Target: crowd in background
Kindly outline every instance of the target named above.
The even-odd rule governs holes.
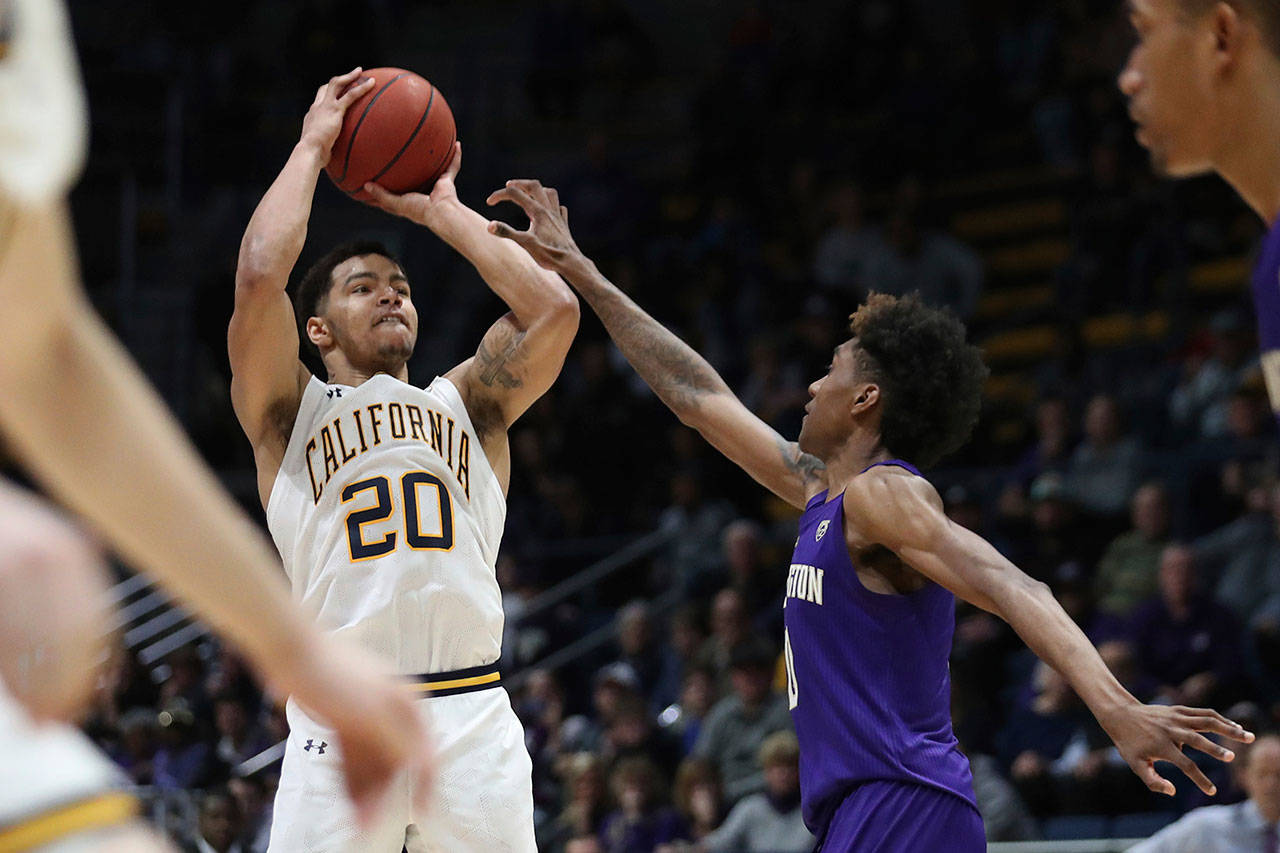
[[[1249,250],[1259,230],[1212,185],[1156,183],[1135,145],[1113,81],[1129,43],[1122,5],[1111,0],[869,0],[860,4],[743,2],[713,32],[672,32],[661,0],[543,0],[502,26],[470,24],[478,64],[508,52],[520,60],[487,90],[457,55],[443,82],[467,145],[463,199],[477,199],[509,177],[538,176],[558,186],[579,242],[608,276],[708,357],[749,407],[785,435],[796,436],[806,389],[847,334],[847,316],[869,290],[918,291],[984,329],[979,303],[991,284],[982,250],[954,234],[945,184],[1013,162],[1053,172],[1070,204],[1069,251],[1053,272],[1053,314],[1066,342],[1029,369],[1034,395],[1015,409],[1010,432],[989,408],[969,445],[931,475],[953,520],[979,532],[1027,573],[1048,583],[1124,684],[1142,700],[1209,706],[1261,729],[1280,723],[1280,473],[1242,279],[1238,289],[1188,307],[1186,270],[1199,259]],[[582,330],[558,383],[513,429],[508,525],[497,569],[508,617],[503,663],[533,760],[539,843],[548,851],[808,850],[813,843],[798,816],[797,754],[780,679],[781,596],[796,518],[662,409],[585,312]],[[223,13],[251,27],[156,10],[127,48],[97,23],[113,4],[71,3],[96,119],[90,172],[75,201],[87,286],[128,342],[148,288],[181,295],[191,352],[172,399],[203,452],[255,512],[251,453],[229,409],[224,341],[238,233],[288,151],[315,84],[371,56],[408,56],[424,12],[402,2],[242,3]],[[246,775],[242,764],[287,735],[279,697],[263,696],[234,652],[208,641],[176,651],[153,670],[122,648],[106,671],[87,728],[193,850],[265,850],[276,765]],[[969,756],[991,838],[1032,838],[1056,815],[1188,810],[1206,800],[1184,780],[1174,801],[1152,796],[1122,762],[1069,685],[1037,660],[998,618],[961,604],[951,665],[955,730]],[[355,228],[391,236],[413,281],[424,332],[410,373],[421,383],[467,356],[501,309],[466,266],[435,243],[321,188],[309,253]],[[523,617],[534,597],[637,536],[660,529],[672,537],[659,553],[552,609]],[[155,140],[111,109],[105,81],[145,80],[136,108],[183,115],[176,164],[139,153]],[[1089,317],[1114,310],[1160,310],[1172,320],[1164,337],[1096,352],[1077,333]],[[113,175],[123,170],[139,181],[128,271],[118,255]],[[603,625],[617,626],[613,644],[553,670],[537,666],[548,653]],[[1224,765],[1205,764],[1224,802],[1241,796]],[[429,15],[467,17],[444,2]]]

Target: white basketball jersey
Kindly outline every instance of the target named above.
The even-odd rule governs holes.
[[[267,507],[267,522],[297,598],[325,629],[344,636],[391,660],[402,674],[427,674],[489,664],[498,660],[504,617],[494,567],[507,512],[504,494],[482,450],[458,389],[442,376],[423,390],[381,373],[357,387],[328,385],[313,377],[308,384]]]

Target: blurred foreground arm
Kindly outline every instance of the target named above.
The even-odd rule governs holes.
[[[412,762],[425,774],[425,734],[410,699],[387,678],[373,659],[323,635],[291,600],[275,555],[265,537],[230,500],[128,356],[92,310],[79,290],[67,213],[59,206],[0,209],[0,352],[0,427],[29,470],[49,491],[88,521],[127,561],[147,571],[240,647],[277,690],[287,691],[342,734],[348,786],[359,806],[367,810],[399,769]]]

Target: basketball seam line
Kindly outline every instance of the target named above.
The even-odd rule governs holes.
[[[435,90],[433,85],[429,97],[428,104],[413,131],[402,147],[396,154],[369,182],[375,182],[394,166],[412,143],[420,129],[424,124],[433,105]]]
[[[349,160],[360,128],[378,98],[398,80],[407,75],[406,71],[394,77],[383,86],[379,90],[365,107],[352,133],[344,159],[342,175],[337,182],[340,186],[345,180],[349,169]]]

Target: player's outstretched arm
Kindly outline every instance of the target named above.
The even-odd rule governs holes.
[[[517,202],[530,218],[530,229],[521,233],[498,221],[490,224],[491,232],[520,244],[542,267],[559,273],[591,306],[628,362],[683,423],[699,431],[704,438],[764,486],[794,506],[802,508],[810,497],[825,487],[822,462],[798,449],[746,408],[708,362],[610,282],[578,248],[569,231],[567,210],[559,204],[556,191],[534,182],[514,182],[490,196],[490,204],[506,200]]]
[[[316,182],[329,157],[348,107],[375,84],[373,78],[359,79],[360,67],[322,84],[303,122],[303,131],[287,162],[255,210],[241,242],[235,279],[235,306],[228,333],[228,347],[232,371],[231,396],[236,414],[253,447],[258,464],[260,496],[265,507],[310,373],[299,359],[299,334],[292,306],[286,293],[289,276],[304,246]]]
[[[154,576],[225,636],[233,640],[276,688],[288,692],[341,733],[347,783],[359,807],[367,812],[398,771],[413,763],[425,771],[425,734],[411,701],[372,658],[324,634],[292,602],[274,551],[261,533],[224,492],[126,353],[97,317],[79,290],[67,217],[61,206],[35,210],[0,205],[0,344],[0,427],[29,470],[50,492],[89,522],[127,561]]]
[[[477,429],[486,434],[493,427],[504,431],[547,390],[558,376],[579,324],[579,302],[557,274],[543,269],[521,248],[488,232],[488,221],[458,199],[455,180],[461,166],[461,143],[455,143],[454,157],[429,194],[413,193],[397,196],[372,183],[365,187],[378,207],[429,228],[475,267],[485,282],[511,309],[484,334],[475,355],[446,374],[459,388]]]
[[[1237,724],[1208,709],[1143,705],[1116,680],[1082,631],[1063,610],[1046,585],[1027,576],[978,535],[950,521],[943,512],[941,498],[928,482],[893,469],[875,470],[854,479],[844,495],[847,530],[856,530],[866,541],[848,543],[855,551],[878,544],[891,549],[908,565],[968,601],[1005,619],[1039,657],[1059,671],[1071,684],[1107,732],[1132,770],[1156,793],[1174,794],[1174,785],[1155,771],[1154,762],[1162,759],[1176,765],[1209,796],[1216,792],[1211,782],[1181,749],[1187,745],[1222,761],[1231,761],[1235,754],[1200,734],[1209,731],[1240,742],[1250,742],[1254,737]]]

